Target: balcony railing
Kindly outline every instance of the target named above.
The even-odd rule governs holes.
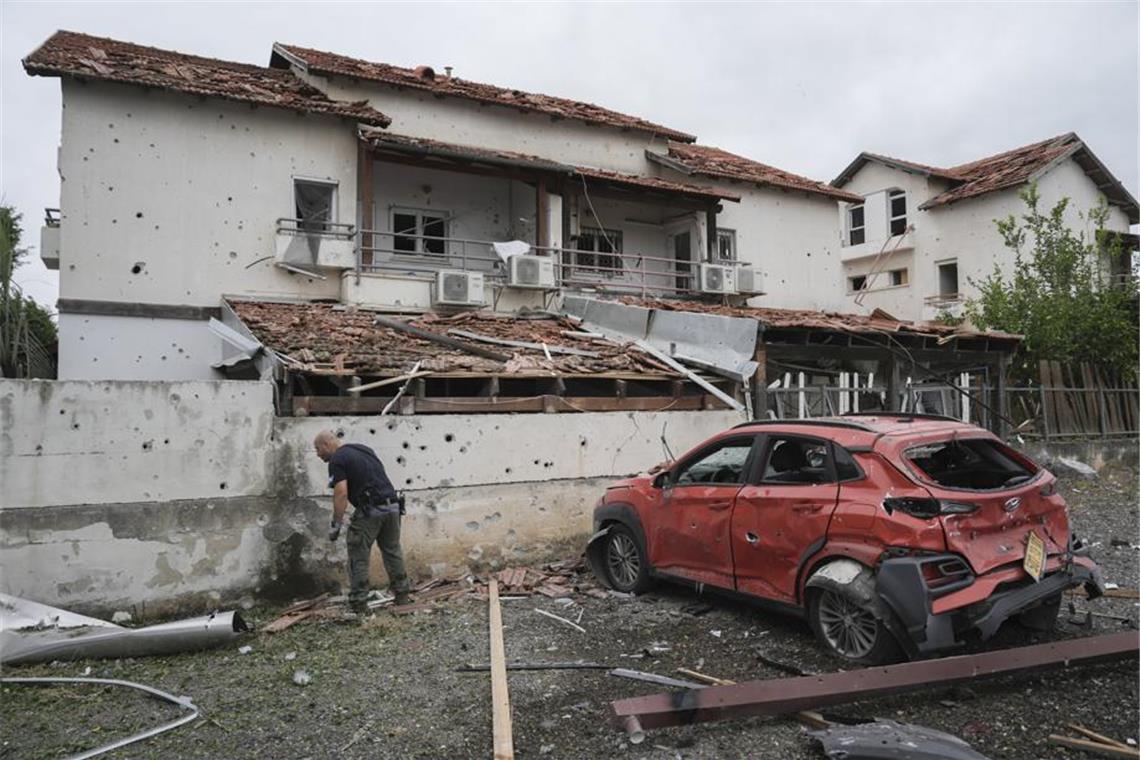
[[[679,261],[674,257],[658,256],[637,252],[611,253],[570,248],[532,246],[527,252],[550,255],[554,262],[556,288],[589,288],[602,291],[643,295],[691,293],[698,290],[697,269],[701,261]],[[365,230],[357,232],[357,273],[380,272],[433,273],[441,269],[481,270],[486,278],[506,282],[510,276],[507,265],[490,241]],[[734,260],[720,260],[716,264],[730,266],[741,263]]]
[[[938,294],[924,297],[924,305],[935,308],[951,308],[962,304],[965,300],[964,295],[959,293],[952,293],[948,294]]]

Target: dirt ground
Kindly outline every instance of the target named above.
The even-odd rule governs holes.
[[[191,697],[203,712],[199,721],[117,752],[116,757],[342,757],[467,758],[492,754],[489,675],[455,672],[458,665],[488,661],[487,603],[468,597],[440,604],[435,611],[398,619],[384,612],[362,624],[308,621],[279,634],[258,634],[216,651],[135,660],[70,662],[6,668],[6,676],[94,676],[132,680]],[[702,598],[714,608],[699,616],[689,611],[698,600],[692,591],[666,586],[636,599],[579,597],[571,606],[540,596],[503,602],[506,647],[509,660],[584,660],[674,676],[679,666],[734,680],[779,678],[786,675],[757,659],[760,655],[813,672],[835,672],[838,664],[821,654],[804,623],[708,595]],[[1081,756],[1047,744],[1046,737],[1073,721],[1120,740],[1137,739],[1138,665],[1133,663],[1004,679],[846,705],[831,712],[846,717],[881,717],[919,724],[961,736],[990,758],[1060,758]],[[509,677],[516,754],[520,757],[578,758],[620,756],[634,758],[823,758],[822,752],[794,721],[782,718],[748,719],[650,732],[644,743],[633,746],[606,721],[613,699],[664,692],[666,688],[613,677],[600,670],[512,672]],[[102,687],[40,687],[5,685],[0,688],[0,758],[54,758],[93,747],[173,718],[179,711],[143,695]],[[1136,472],[1116,465],[1094,480],[1063,479],[1077,532],[1090,540],[1107,579],[1129,589],[1140,585]],[[1010,624],[985,646],[990,649],[1122,630],[1124,623],[1097,617],[1091,629],[1074,624],[1066,608],[1054,632],[1032,635]],[[1137,620],[1138,604],[1133,600],[1104,599],[1075,606]],[[536,613],[535,607],[581,621],[585,634]],[[259,626],[274,618],[279,610],[255,607],[244,614]],[[301,668],[312,677],[307,686],[294,684],[294,673]],[[248,655],[237,652],[240,644],[253,646]]]

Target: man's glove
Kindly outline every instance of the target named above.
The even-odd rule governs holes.
[[[331,523],[328,535],[330,542],[335,543],[339,536],[341,528],[341,523],[335,520],[334,519]]]

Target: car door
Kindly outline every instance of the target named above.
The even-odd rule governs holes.
[[[742,487],[736,499],[731,521],[731,546],[734,557],[736,590],[788,603],[795,603],[796,578],[801,562],[826,536],[829,520],[837,504],[839,488],[831,443],[823,439],[793,434],[771,433],[764,437],[763,451],[747,484]]]
[[[731,589],[734,584],[732,553],[729,543],[729,530],[733,504],[751,466],[757,435],[748,434],[727,437],[705,447],[671,469],[665,481],[661,505],[653,517],[650,542],[650,562],[656,570],[693,581]]]

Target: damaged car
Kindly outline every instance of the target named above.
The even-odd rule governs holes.
[[[712,437],[670,463],[610,486],[596,505],[587,556],[595,575],[615,590],[638,593],[660,578],[731,593],[805,618],[824,648],[854,664],[879,664],[943,652],[973,638],[986,639],[1010,618],[1037,629],[1053,626],[1065,589],[1083,585],[1091,598],[1104,592],[1099,569],[1070,530],[1068,510],[1052,474],[984,429],[945,417],[879,413],[831,418],[748,422]]]

